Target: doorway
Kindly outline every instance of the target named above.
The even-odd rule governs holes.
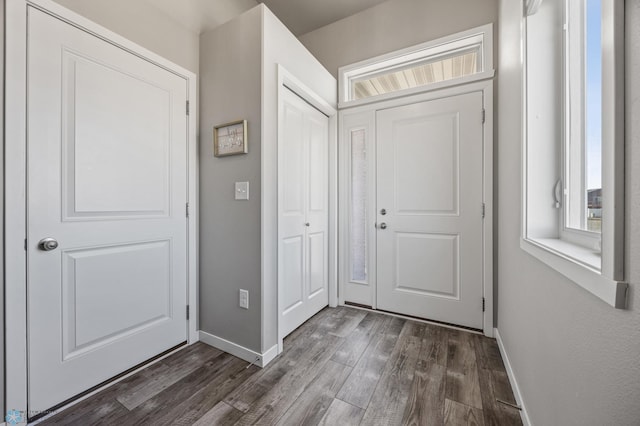
[[[489,204],[491,199],[491,129],[486,117],[491,104],[492,82],[488,81],[341,110],[341,206],[341,231],[340,302],[366,306],[375,309],[484,331],[489,336],[492,332],[492,319],[487,318],[487,298],[491,293],[491,220]]]
[[[280,333],[284,337],[329,304],[329,201],[329,117],[313,106],[287,86],[281,92],[281,121],[279,144],[279,174],[278,269],[280,301]]]
[[[12,349],[7,355],[7,406],[36,416],[176,346],[195,340],[195,322],[188,318],[188,305],[195,301],[195,213],[188,214],[189,202],[195,210],[195,116],[188,116],[188,101],[195,98],[195,75],[90,22],[74,23],[75,15],[54,4],[44,7],[15,3],[10,9],[7,79],[13,82],[6,101],[15,107],[7,117],[6,176],[13,186],[6,189],[7,202],[16,207],[7,215],[6,254],[7,343]]]

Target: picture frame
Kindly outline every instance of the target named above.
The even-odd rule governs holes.
[[[247,120],[239,120],[215,126],[213,131],[214,137],[214,157],[221,157],[248,153],[247,134]]]

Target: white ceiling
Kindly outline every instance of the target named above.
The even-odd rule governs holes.
[[[261,0],[296,36],[304,34],[369,8],[386,0]]]
[[[257,5],[256,0],[142,0],[151,5],[159,9],[174,20],[180,24],[199,34],[210,30],[232,19],[236,16]]]
[[[384,0],[260,0],[296,35],[301,35],[383,2]],[[142,0],[160,10],[179,23],[197,33],[206,32],[231,19],[258,4],[257,0]]]

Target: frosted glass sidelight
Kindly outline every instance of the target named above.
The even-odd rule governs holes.
[[[367,278],[367,204],[368,200],[367,187],[367,183],[368,177],[367,173],[366,136],[364,129],[351,131],[351,203],[350,236],[351,276],[352,281],[366,282]]]

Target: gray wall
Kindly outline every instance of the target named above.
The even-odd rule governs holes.
[[[261,203],[261,40],[262,28],[260,8],[255,8],[230,22],[201,35],[200,44],[200,176],[199,181],[200,203],[200,303],[200,330],[261,353],[261,241],[260,237]],[[213,126],[238,119],[248,120],[248,154],[218,158],[213,156]],[[250,181],[250,201],[234,201],[234,185],[235,181]],[[238,308],[238,292],[241,288],[249,291],[249,310]]]
[[[338,67],[465,30],[492,22],[496,25],[498,14],[498,0],[388,0],[388,1],[299,37],[302,42],[321,63],[336,77]]]
[[[629,309],[616,310],[522,251],[519,246],[520,237],[521,109],[520,19],[522,8],[521,1],[501,0],[500,5],[500,60],[498,150],[499,204],[498,274],[499,278],[499,319],[498,326],[533,424],[538,425],[638,425],[640,420],[640,295],[637,289],[640,279],[640,151],[640,2],[627,0],[626,23],[627,81],[626,98],[627,138],[626,142],[627,210],[627,278],[630,282]]]
[[[143,2],[128,0],[53,0],[58,3],[128,39],[197,74],[199,61],[199,35],[178,24],[167,15]]]

